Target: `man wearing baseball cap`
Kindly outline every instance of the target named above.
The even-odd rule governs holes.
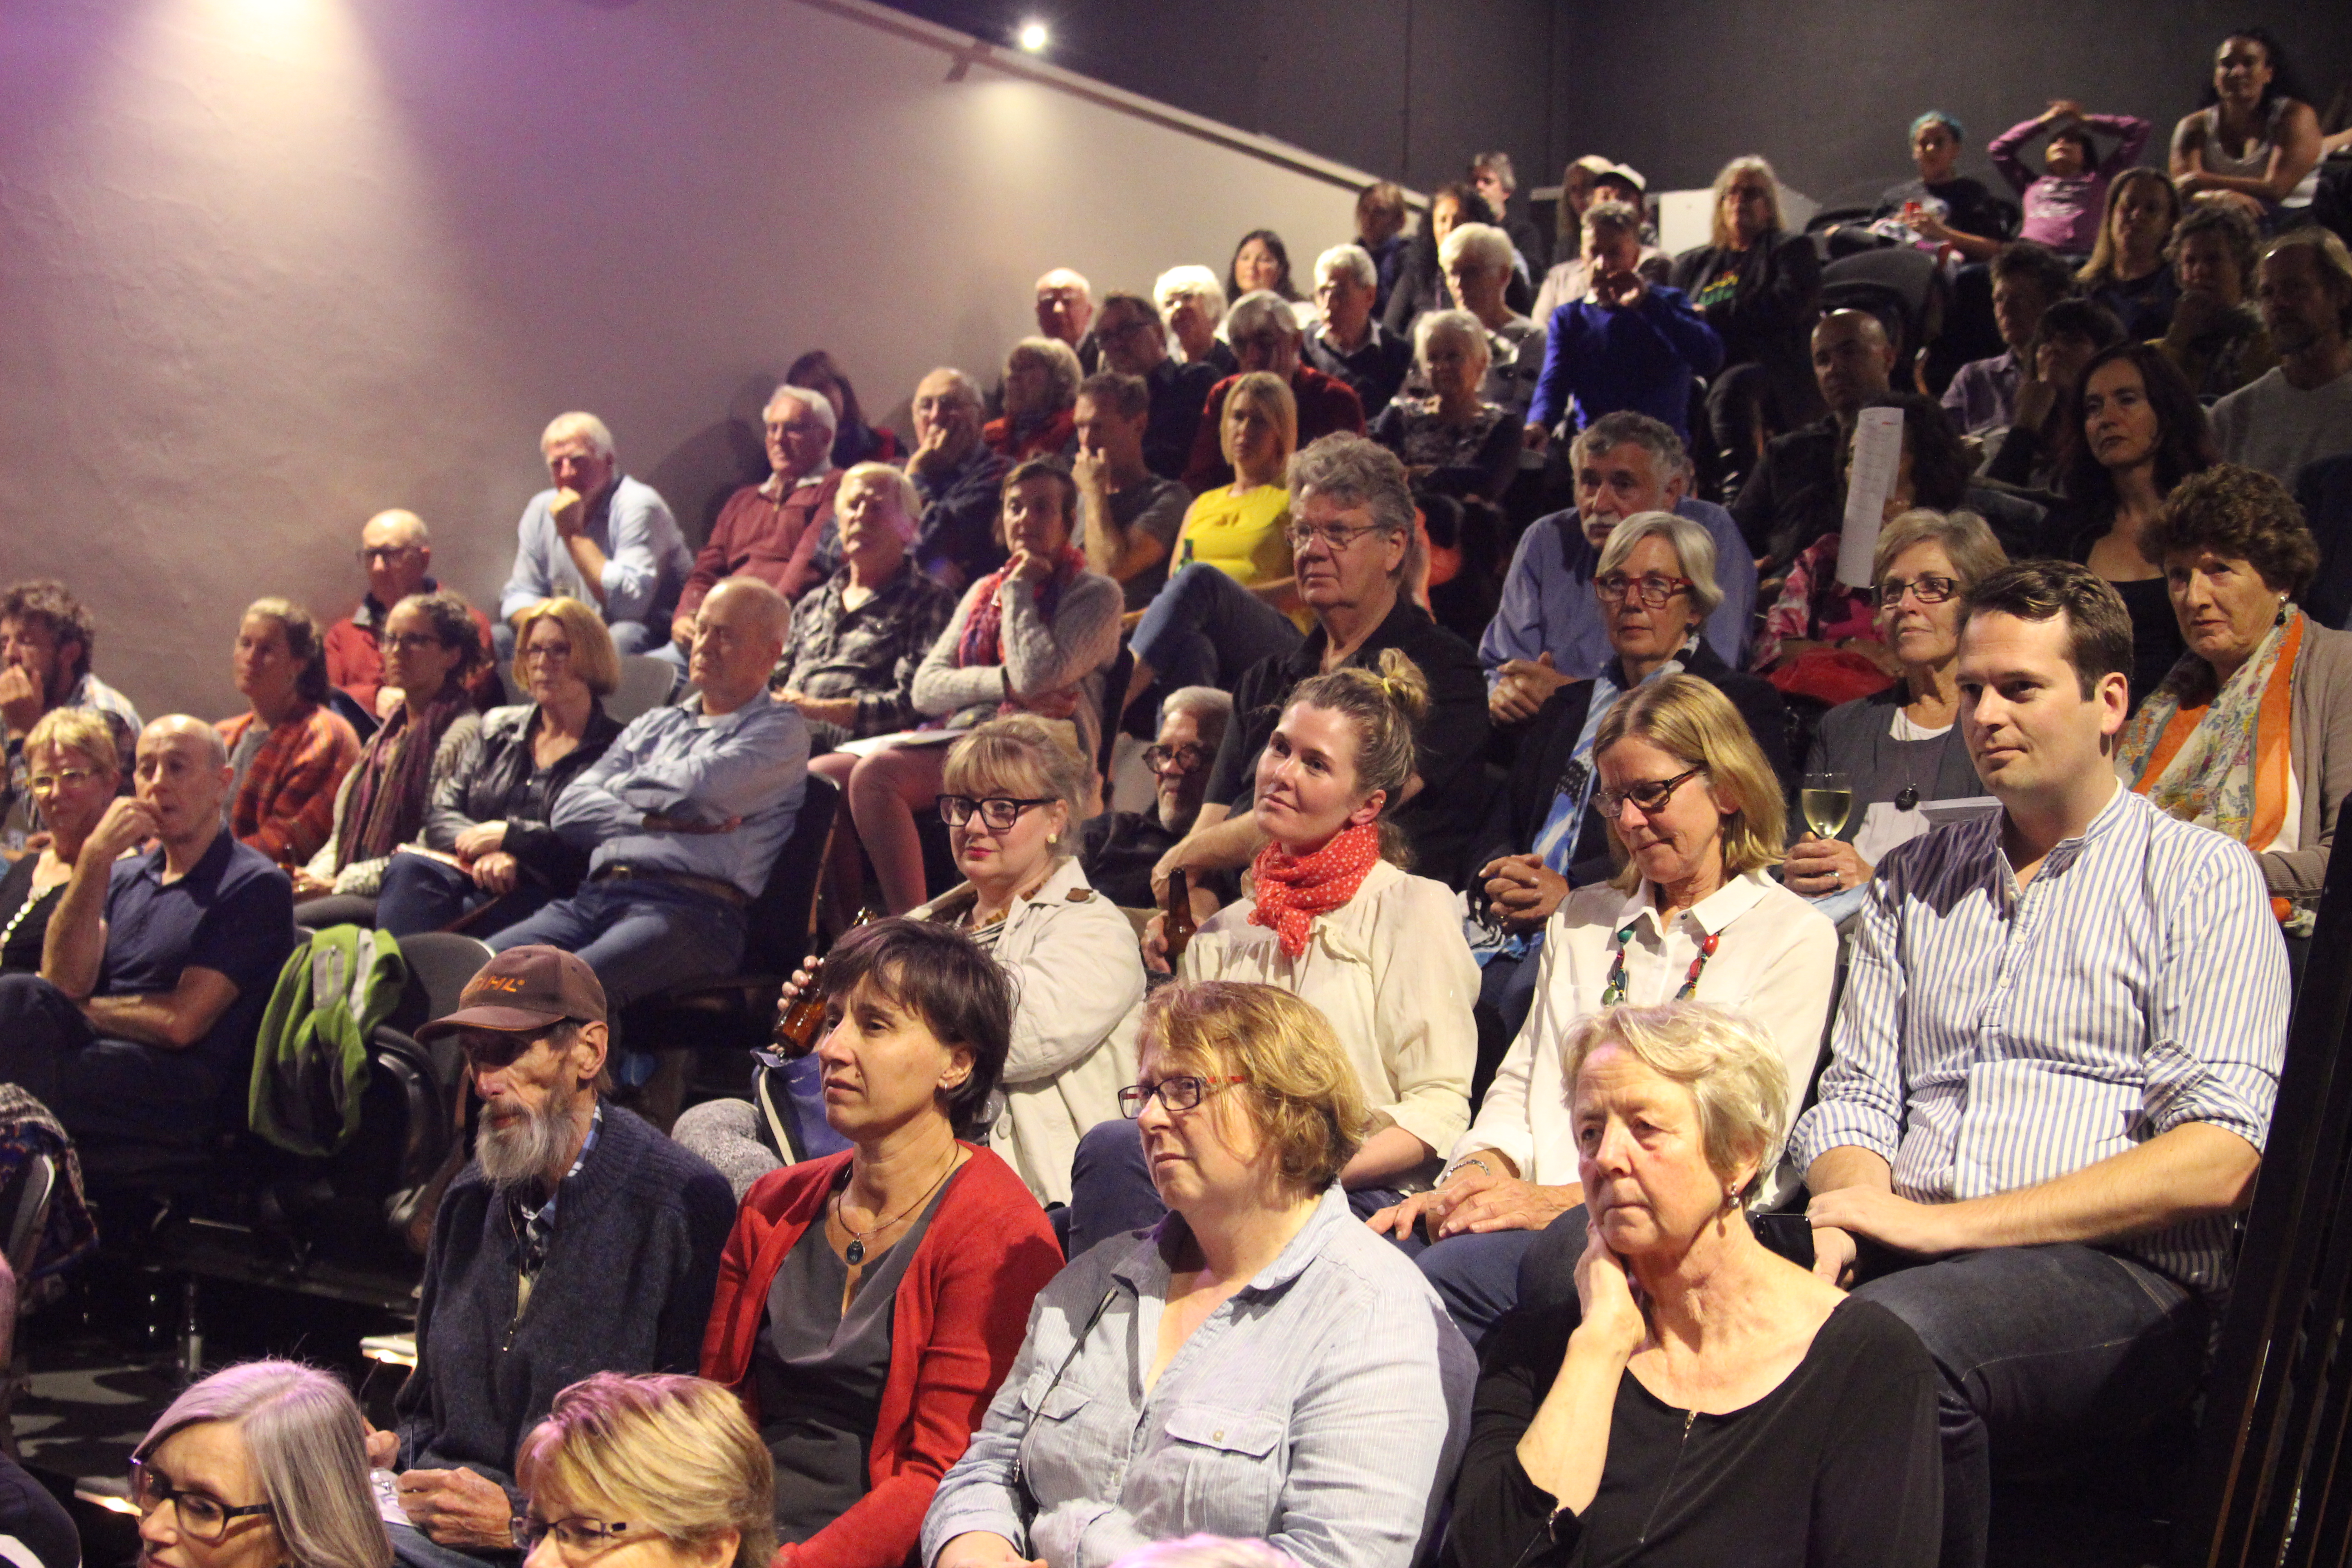
[[[729,1184],[710,1166],[625,1109],[600,1100],[608,1039],[606,996],[592,968],[579,957],[541,944],[499,952],[462,990],[458,1010],[418,1031],[420,1042],[453,1038],[465,1056],[482,1108],[473,1160],[452,1184],[435,1220],[416,1321],[417,1365],[396,1399],[397,1432],[370,1434],[371,1463],[401,1469],[397,1492],[412,1525],[390,1527],[397,1558],[429,1568],[475,1568],[485,1560],[512,1562],[509,1520],[524,1510],[510,1468],[518,1446],[563,1386],[596,1372],[694,1372],[735,1205]]]

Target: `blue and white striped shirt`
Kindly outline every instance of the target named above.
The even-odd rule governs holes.
[[[1147,1393],[1141,1376],[1156,1354],[1171,1272],[1160,1238],[1186,1223],[1171,1214],[1158,1230],[1108,1239],[1072,1261],[1035,1300],[1024,1343],[968,1449],[942,1479],[924,1522],[921,1563],[964,1531],[992,1531],[1052,1568],[1105,1568],[1142,1545],[1198,1532],[1265,1540],[1305,1568],[1408,1568],[1450,1488],[1465,1436],[1475,1359],[1438,1299],[1405,1255],[1354,1217],[1336,1184],[1279,1256],[1195,1329]]]
[[[1897,847],[1881,863],[1856,935],[1829,1066],[1816,1103],[1793,1129],[1790,1150],[1801,1166],[1842,1144],[1869,1149],[1890,1160],[1895,1193],[1918,1202],[1960,1201],[2016,1189],[2069,1173],[2191,1121],[2228,1129],[2262,1149],[2275,1097],[2289,1009],[2288,967],[2257,863],[2240,843],[2165,816],[2142,797],[2120,787],[2083,834],[2055,847],[2022,894],[2000,841],[2002,816],[1947,826]],[[2211,1291],[2227,1286],[2235,1222],[2215,1215],[2115,1245],[2186,1283]]]

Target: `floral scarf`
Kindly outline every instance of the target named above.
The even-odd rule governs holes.
[[[1268,843],[1254,859],[1255,901],[1248,922],[1275,930],[1284,954],[1295,961],[1306,951],[1312,919],[1344,907],[1356,894],[1368,873],[1380,858],[1380,832],[1376,822],[1343,829],[1321,848],[1305,857],[1296,857],[1277,844]]]
[[[973,605],[958,646],[958,666],[969,668],[1003,664],[1001,590],[1009,580],[1010,563],[979,581]],[[1055,557],[1054,573],[1034,589],[1039,616],[1050,625],[1058,611],[1060,598],[1071,582],[1087,568],[1084,553],[1073,543],[1066,542]],[[1025,699],[1009,697],[999,705],[999,715],[1030,711],[1052,719],[1069,719],[1076,713],[1080,697],[1076,687]]]
[[[2184,657],[2144,703],[2126,731],[2117,752],[2116,770],[2131,787],[2168,815],[2222,833],[2253,847],[2273,843],[2284,825],[2289,786],[2293,676],[2306,622],[2299,610],[2289,605],[2242,667],[2216,692],[2210,691],[2211,667],[2193,653]],[[2281,913],[2292,930],[2296,916]],[[2312,910],[2299,913],[2307,924]]]
[[[472,704],[463,682],[454,677],[418,717],[405,703],[372,736],[356,766],[337,832],[335,863],[338,871],[352,864],[390,855],[398,845],[415,837],[422,825],[435,754],[450,724]]]

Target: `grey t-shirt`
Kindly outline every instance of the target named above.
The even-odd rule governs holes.
[[[1190,491],[1179,482],[1153,476],[1109,496],[1111,516],[1122,530],[1131,531],[1139,527],[1160,541],[1164,548],[1160,560],[1122,584],[1126,610],[1146,608],[1166,582],[1174,543],[1192,499]]]

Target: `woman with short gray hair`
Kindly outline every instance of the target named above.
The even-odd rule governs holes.
[[[1478,321],[1487,346],[1487,368],[1479,387],[1482,400],[1500,405],[1522,424],[1543,364],[1547,341],[1544,327],[1536,320],[1512,310],[1507,300],[1507,287],[1514,280],[1517,254],[1505,230],[1492,225],[1465,224],[1450,232],[1439,247],[1440,268],[1455,304]]]
[[[1507,409],[1481,396],[1489,363],[1489,336],[1477,317],[1466,310],[1431,311],[1414,328],[1416,370],[1431,395],[1400,394],[1372,423],[1369,437],[1399,455],[1418,483],[1457,497],[1475,496],[1497,502],[1517,476],[1522,443],[1519,420]],[[1447,244],[1465,233],[1457,229]]]
[[[1074,350],[1058,340],[1029,336],[1019,341],[1008,353],[1003,371],[1003,415],[982,426],[982,441],[1015,466],[1035,457],[1069,458],[1076,450],[1074,407],[1084,369]]]
[[[1217,336],[1228,305],[1218,277],[1205,266],[1184,264],[1163,272],[1153,284],[1152,298],[1166,322],[1171,338],[1183,363],[1213,363],[1220,378],[1236,373],[1239,367],[1232,350]]]

